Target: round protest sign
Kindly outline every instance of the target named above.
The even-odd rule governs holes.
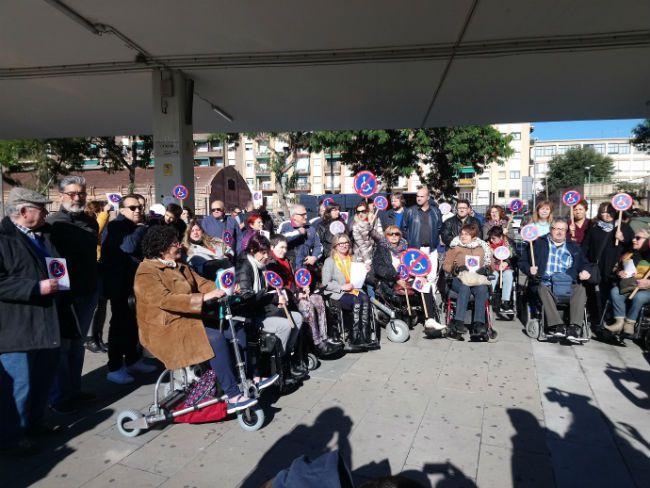
[[[322,203],[325,207],[329,207],[331,205],[335,204],[335,202],[333,198],[332,197],[328,197],[323,200]]]
[[[523,200],[519,199],[514,199],[510,202],[509,206],[509,210],[513,213],[516,213],[522,210],[524,205],[524,204]]]
[[[507,259],[510,258],[511,252],[510,254],[510,249],[506,246],[498,246],[494,251],[494,255],[497,259],[502,261]]]
[[[416,276],[425,276],[431,272],[431,262],[428,256],[417,248],[410,248],[404,251],[400,257],[400,262],[407,267],[411,275]]]
[[[373,202],[375,206],[377,209],[382,211],[387,209],[388,207],[388,201],[386,197],[382,195],[379,195],[374,198]]]
[[[442,215],[445,215],[450,213],[452,209],[451,205],[449,203],[445,202],[444,202],[439,205],[439,209]]]
[[[269,285],[277,289],[281,288],[285,285],[282,279],[276,272],[270,271],[266,271],[264,274],[266,280]]]
[[[223,242],[228,246],[232,246],[234,239],[232,233],[229,231],[224,231],[222,238]]]
[[[121,197],[119,194],[113,193],[109,193],[108,196],[109,201],[113,203],[118,203],[121,201]]]
[[[367,198],[373,195],[377,190],[378,184],[377,179],[375,175],[369,171],[360,171],[354,178],[354,188],[356,193],[362,197]]]
[[[419,292],[423,292],[427,283],[426,279],[422,278],[423,277],[419,277],[414,280],[413,284],[413,288],[417,291]]]
[[[409,276],[408,268],[404,264],[400,264],[398,267],[398,275],[399,279],[403,280],[407,280]]]
[[[329,229],[331,233],[331,234],[336,235],[345,232],[345,225],[343,222],[339,221],[334,221],[330,224]]]
[[[613,207],[618,211],[623,211],[627,210],[632,207],[633,203],[633,199],[629,194],[625,193],[620,193],[613,196],[611,202]]]
[[[58,280],[65,276],[66,272],[66,268],[64,264],[59,260],[53,259],[49,264],[49,269],[51,276]]]
[[[227,271],[220,275],[219,281],[221,285],[224,289],[229,288],[233,286],[235,281],[235,274],[231,271]]]
[[[188,198],[189,194],[188,188],[181,184],[177,185],[173,188],[172,193],[174,197],[175,198],[179,200],[184,200]]]
[[[312,280],[312,276],[309,270],[305,268],[299,268],[295,273],[295,280],[297,285],[304,288],[310,286]]]
[[[539,237],[539,229],[533,224],[528,224],[521,229],[520,234],[523,240],[531,242]]]
[[[569,190],[565,192],[564,192],[562,196],[562,200],[565,205],[572,207],[576,205],[581,199],[581,195],[578,191],[574,190]]]

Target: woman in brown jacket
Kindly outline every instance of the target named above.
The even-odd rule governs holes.
[[[229,329],[205,328],[200,315],[205,301],[225,296],[225,292],[216,288],[215,283],[202,278],[181,261],[181,245],[176,227],[154,226],[147,231],[142,241],[144,260],[138,267],[134,285],[140,342],[170,370],[209,361],[224,392],[228,396],[227,411],[231,413],[253,406],[258,400],[248,398],[241,393],[232,368],[228,341],[232,339]],[[245,347],[247,338],[241,326],[236,333],[240,346]],[[267,387],[270,383],[258,387]]]
[[[488,284],[469,286],[463,283],[458,274],[470,271],[486,277],[491,274],[490,264],[491,260],[491,252],[488,244],[477,237],[479,229],[475,224],[466,224],[461,228],[460,235],[453,239],[445,255],[443,266],[444,271],[454,276],[451,287],[458,295],[454,317],[450,327],[460,334],[467,332],[464,319],[467,311],[470,295],[474,296],[475,303],[472,333],[476,335],[483,335],[487,333],[486,320],[486,309],[484,305],[488,299]]]

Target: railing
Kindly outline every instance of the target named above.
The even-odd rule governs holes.
[[[475,182],[474,178],[460,178],[458,181],[458,185],[462,187],[471,187],[475,186]]]

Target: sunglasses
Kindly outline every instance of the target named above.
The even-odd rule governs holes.
[[[133,212],[140,210],[141,212],[143,207],[139,205],[131,205],[131,206],[124,207],[127,208]]]
[[[399,236],[403,235],[399,232],[389,232],[391,233],[387,233],[386,235],[391,236]]]
[[[215,207],[217,208],[211,208],[211,210],[212,212],[219,211],[223,212],[224,209],[222,208]]]
[[[635,236],[634,235],[633,240],[643,240],[647,238],[644,236]]]
[[[368,210],[362,209],[358,209],[355,211],[359,214],[367,214],[368,212]]]

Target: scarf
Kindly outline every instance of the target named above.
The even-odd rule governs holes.
[[[261,283],[259,274],[259,270],[263,269],[264,265],[258,261],[251,255],[247,254],[246,256],[253,269],[253,276],[254,280],[253,287],[253,291],[257,294],[261,289]]]
[[[464,248],[473,249],[482,246],[484,253],[484,266],[490,266],[492,259],[491,260],[492,253],[490,247],[487,242],[480,239],[476,238],[466,244],[461,243],[459,236],[456,236],[451,242],[449,247],[451,248],[459,246]]]
[[[175,268],[178,266],[177,265],[176,261],[172,260],[165,260],[161,258],[157,258],[158,261],[167,267],[171,268]]]
[[[287,288],[292,288],[294,279],[293,276],[293,271],[290,263],[288,259],[284,258],[280,258],[271,251],[273,258],[283,270],[281,274]]]
[[[502,227],[504,230],[508,228],[508,224],[509,224],[508,220],[499,220],[497,221],[490,220],[486,221],[488,231],[494,227]]]
[[[351,256],[349,255],[345,256],[342,260],[338,252],[336,252],[333,257],[336,265],[339,270],[344,276],[345,280],[345,284],[349,284],[351,281]],[[355,289],[350,292],[355,295],[358,295],[359,291]]]
[[[598,227],[600,227],[604,232],[608,233],[613,231],[614,227],[614,223],[612,222],[606,222],[598,219],[597,223]]]
[[[408,244],[406,240],[404,238],[400,238],[400,240],[396,246],[391,245],[386,239],[385,244],[392,254],[394,256],[398,256],[398,257],[408,248]]]

